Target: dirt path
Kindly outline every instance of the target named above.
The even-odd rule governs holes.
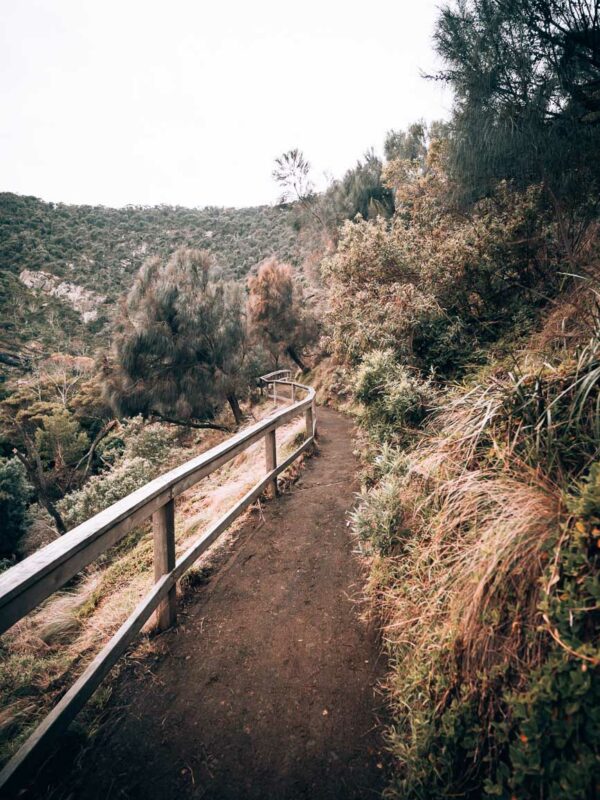
[[[114,691],[111,720],[84,757],[70,784],[73,798],[203,798],[207,800],[294,800],[298,798],[354,800],[379,796],[383,782],[377,716],[380,702],[372,690],[382,671],[375,631],[359,619],[360,569],[353,552],[345,517],[355,500],[357,464],[352,454],[350,421],[330,410],[318,408],[320,455],[309,460],[303,473],[289,493],[264,508],[264,520],[255,515],[245,525],[228,563],[196,595],[176,629],[162,635],[168,652],[140,677],[124,672]]]

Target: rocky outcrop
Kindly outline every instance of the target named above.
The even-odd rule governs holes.
[[[97,294],[74,283],[63,280],[57,276],[47,272],[25,269],[19,274],[20,281],[27,287],[58,298],[71,305],[81,316],[83,321],[87,323],[96,319],[98,315],[98,307],[106,301],[106,296]]]

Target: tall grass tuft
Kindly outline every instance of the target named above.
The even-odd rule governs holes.
[[[385,637],[393,667],[387,684],[395,718],[389,733],[391,751],[397,761],[396,780],[388,795],[395,798],[551,797],[562,800],[592,797],[600,742],[600,711],[594,709],[600,694],[600,621],[600,529],[599,450],[600,346],[595,339],[558,368],[546,365],[534,372],[491,377],[487,383],[456,391],[438,410],[415,445],[403,454],[388,446],[371,469],[375,485],[364,494],[353,518],[355,531],[376,553],[369,591],[383,610]]]

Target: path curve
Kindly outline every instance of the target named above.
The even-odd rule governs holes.
[[[352,452],[351,421],[330,409],[318,408],[319,455],[309,460],[300,478],[287,494],[263,507],[264,517],[252,515],[244,526],[228,563],[196,595],[177,629],[162,635],[168,652],[141,679],[125,674],[118,680],[111,704],[116,711],[83,759],[70,785],[76,798],[128,798],[132,799],[202,798],[206,800],[300,800],[355,800],[378,797],[383,787],[379,715],[381,702],[374,688],[383,671],[375,629],[361,620],[358,602],[362,579],[347,525],[347,513],[355,502],[357,462]]]

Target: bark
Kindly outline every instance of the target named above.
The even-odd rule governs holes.
[[[88,451],[76,465],[73,469],[67,485],[67,491],[69,490],[74,476],[81,465],[85,462],[85,468],[81,480],[83,483],[86,479],[90,470],[94,454],[98,445],[117,424],[117,420],[112,420],[103,427],[98,433]]]
[[[229,427],[209,422],[196,422],[189,420],[181,420],[176,418],[172,418],[155,411],[151,411],[151,416],[164,422],[194,429],[211,429],[226,432],[232,432]]]
[[[306,373],[309,371],[307,366],[303,363],[299,355],[293,346],[289,345],[286,349],[286,352],[296,365],[301,369],[302,373]]]
[[[60,514],[50,498],[41,460],[37,451],[31,453],[31,458],[26,456],[15,448],[14,453],[25,467],[29,478],[35,489],[39,501],[48,512],[53,519],[60,535],[66,534],[67,530],[66,526]]]
[[[235,419],[236,425],[240,425],[243,419],[242,412],[236,395],[232,393],[232,394],[227,395],[227,400],[230,406]]]

